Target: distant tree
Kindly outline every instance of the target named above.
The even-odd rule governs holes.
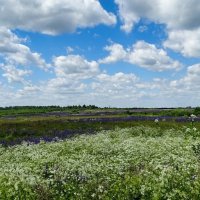
[[[194,110],[194,114],[196,115],[200,115],[200,107],[196,107]]]

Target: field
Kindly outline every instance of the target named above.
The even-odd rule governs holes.
[[[21,112],[13,114],[9,111],[0,118],[0,139],[1,143],[0,152],[0,199],[73,199],[78,200],[85,199],[128,200],[151,199],[155,200],[164,199],[200,199],[200,125],[198,116],[193,119],[189,117],[196,109],[166,110],[147,110],[105,109],[104,110],[95,108],[95,110],[83,110],[75,114],[64,111],[54,112],[42,112],[31,114]],[[181,116],[180,113],[186,113]]]
[[[111,130],[117,127],[123,128],[141,125],[147,125],[153,127],[155,126],[154,120],[159,119],[161,128],[164,129],[173,128],[177,129],[181,126],[191,126],[191,119],[188,117],[193,113],[199,116],[200,112],[200,108],[194,108],[160,109],[148,109],[144,108],[142,109],[134,108],[130,109],[102,108],[98,108],[95,106],[91,105],[89,106],[80,106],[60,107],[56,106],[42,107],[16,107],[0,108],[0,143],[4,146],[19,144],[23,141],[30,141],[36,143],[38,143],[41,139],[47,141],[52,141],[55,137],[59,137],[61,139],[67,138],[78,134],[92,134],[102,130]],[[197,128],[200,128],[200,123],[196,123]],[[200,118],[195,118],[196,122],[200,121]]]

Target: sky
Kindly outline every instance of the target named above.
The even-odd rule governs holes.
[[[200,4],[198,0],[82,0],[0,0],[0,107],[8,106],[41,105],[58,105],[62,106],[90,104],[102,107],[173,107],[200,106]]]

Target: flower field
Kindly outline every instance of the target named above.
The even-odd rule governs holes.
[[[131,128],[118,129],[107,131],[102,131],[96,134],[90,135],[80,135],[67,140],[59,140],[48,143],[42,141],[38,144],[33,144],[25,142],[23,144],[7,147],[0,146],[0,199],[71,199],[75,200],[88,199],[118,200],[151,199],[155,200],[162,199],[200,199],[200,146],[199,131],[195,128],[166,129],[162,129],[158,126],[153,127],[143,126],[138,126]]]
[[[54,140],[54,138],[65,139],[71,137],[75,135],[86,134],[93,134],[102,130],[112,130],[116,127],[124,128],[131,127],[139,126],[144,124],[153,127],[155,126],[155,121],[159,122],[159,126],[163,129],[167,129],[172,128],[178,129],[184,126],[193,126],[194,122],[197,128],[200,128],[200,116],[194,118],[194,119],[188,116],[181,116],[177,117],[173,116],[162,116],[158,115],[154,116],[148,116],[140,115],[142,116],[132,115],[112,115],[108,114],[102,115],[96,115],[99,113],[92,113],[95,115],[73,116],[32,116],[25,116],[5,118],[0,118],[0,143],[4,146],[10,146],[18,144],[21,144],[22,141],[27,141],[35,143],[39,143],[41,139],[49,142]]]

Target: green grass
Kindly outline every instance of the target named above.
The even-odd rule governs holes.
[[[6,119],[0,119],[0,140],[8,141],[14,141],[18,139],[25,139],[29,137],[34,137],[36,138],[46,136],[54,136],[55,131],[74,130],[80,131],[84,134],[90,130],[96,131],[105,130],[111,130],[117,127],[122,128],[139,126],[144,124],[148,126],[153,127],[157,126],[164,130],[171,128],[178,129],[184,126],[191,126],[190,122],[183,123],[179,123],[172,121],[160,122],[156,125],[153,121],[127,121],[105,122],[94,122],[90,123],[77,121],[80,119],[85,118],[97,118],[100,116],[96,116],[80,117],[81,116],[73,117],[57,117],[59,118],[53,117],[36,117],[30,116],[32,117],[19,117],[15,119],[10,120]],[[196,123],[195,126],[200,129],[200,123]],[[104,116],[108,118],[114,117],[111,115]],[[71,120],[78,120],[76,121],[69,121]],[[120,117],[122,116],[117,116]]]
[[[0,199],[65,199],[80,200],[84,199],[123,200],[146,199],[150,200],[169,199],[175,200],[180,199],[200,199],[200,173],[199,150],[200,144],[199,131],[183,127],[179,129],[166,128],[143,126],[136,126],[131,128],[119,129],[108,131],[103,131],[95,135],[87,135],[77,136],[69,140],[62,141],[51,143],[46,143],[42,142],[37,145],[29,145],[25,144],[7,148],[0,147]]]
[[[89,106],[83,105],[84,106],[77,105],[79,106],[68,106],[64,107],[58,106],[22,106],[4,107],[0,107],[0,116],[20,115],[40,114],[42,114],[52,112],[64,112],[75,113],[79,113],[79,112],[88,110],[90,111],[98,109],[99,108],[93,105],[87,105]]]

